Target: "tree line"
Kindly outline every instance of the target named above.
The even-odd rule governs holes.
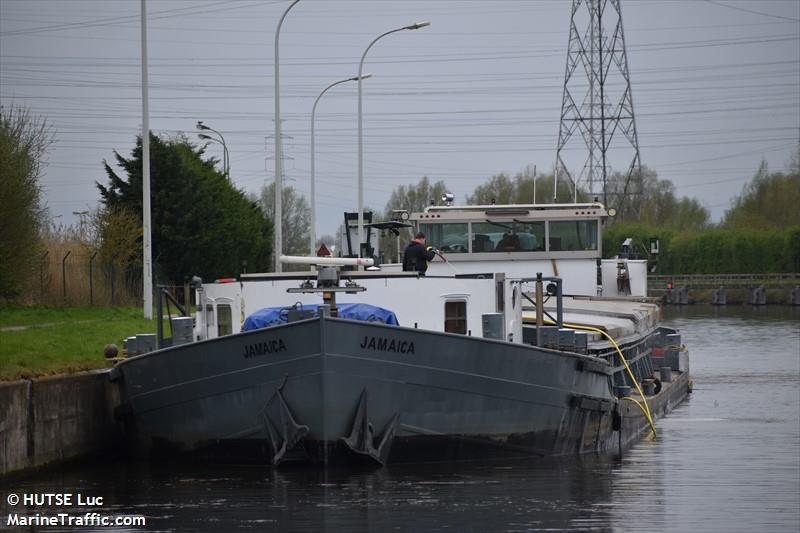
[[[633,237],[645,256],[644,244],[652,237],[660,238],[661,248],[657,264],[658,272],[670,274],[761,273],[775,272],[792,273],[800,272],[800,201],[800,146],[787,165],[786,171],[770,172],[764,161],[754,176],[733,201],[720,223],[685,227],[680,221],[659,225],[645,218],[641,221],[625,220],[612,223],[605,230],[603,239],[606,256],[614,255],[625,237]]]

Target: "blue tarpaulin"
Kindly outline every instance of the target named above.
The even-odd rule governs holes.
[[[337,303],[339,318],[382,323],[392,325],[399,325],[396,315],[392,311],[372,305],[360,303]],[[288,310],[293,309],[298,309],[297,305],[292,307],[271,307],[259,309],[246,318],[242,331],[248,331],[288,323]],[[319,304],[305,304],[299,307],[304,311],[312,311],[316,314]]]

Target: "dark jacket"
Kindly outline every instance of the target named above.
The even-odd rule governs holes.
[[[423,245],[416,241],[411,241],[408,245],[405,250],[403,262],[403,271],[416,271],[424,274],[427,269],[427,261],[433,260],[436,254],[432,251],[428,251]]]

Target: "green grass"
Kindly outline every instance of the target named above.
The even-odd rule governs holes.
[[[103,355],[104,346],[113,342],[122,352],[122,338],[139,333],[156,333],[156,322],[143,319],[142,308],[67,307],[63,308],[35,306],[1,306],[0,311],[0,380],[10,380],[48,375],[69,373],[110,366]],[[26,329],[14,330],[6,329],[21,325]]]

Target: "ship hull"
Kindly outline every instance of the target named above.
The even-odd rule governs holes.
[[[327,464],[345,461],[376,463],[463,459],[492,456],[557,455],[620,451],[640,439],[649,424],[633,402],[619,402],[613,395],[610,365],[595,357],[513,343],[371,323],[322,317],[162,350],[131,359],[117,366],[111,377],[119,383],[122,402],[117,414],[125,420],[135,448],[150,452],[179,452],[240,460],[267,460],[275,464],[298,460]],[[688,375],[681,373],[648,402],[656,416],[669,411],[686,396]]]

